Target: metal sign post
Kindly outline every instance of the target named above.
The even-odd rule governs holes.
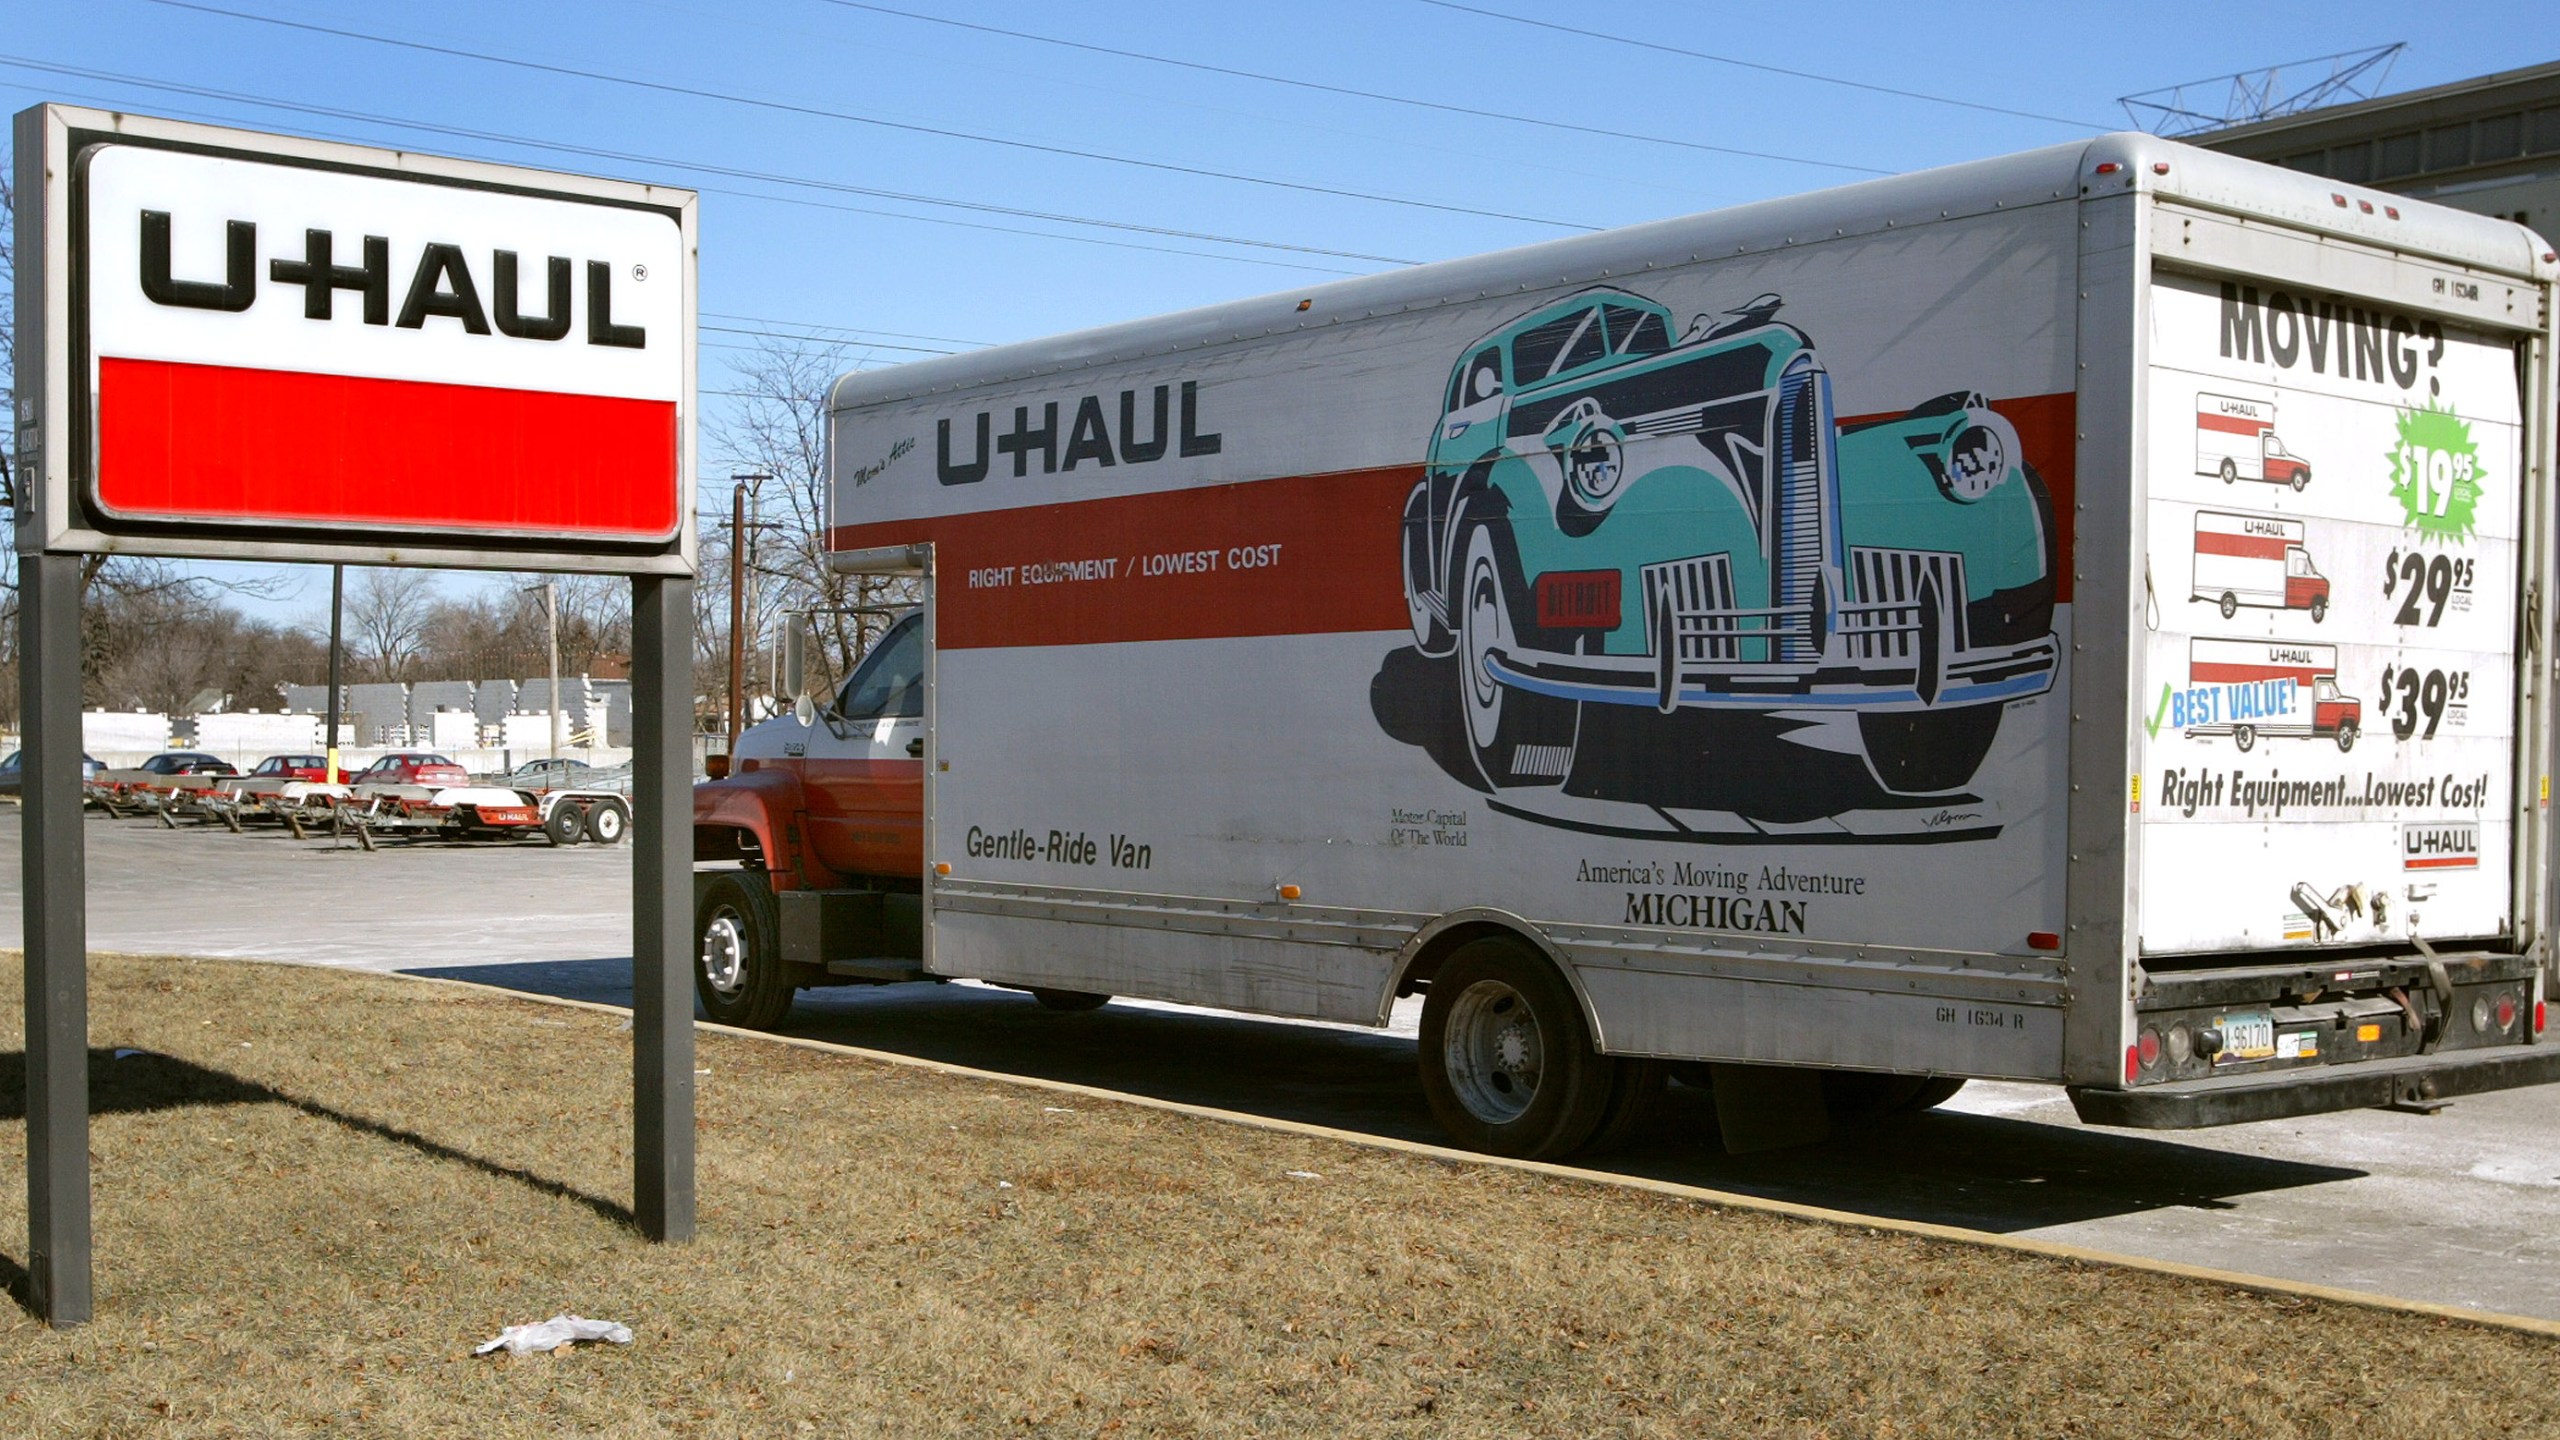
[[[31,1305],[49,1324],[75,1325],[92,1315],[79,602],[86,556],[131,555],[624,575],[634,580],[634,1218],[652,1240],[686,1241],[696,1228],[690,962],[695,200],[691,192],[45,104],[16,116],[16,414],[24,787],[24,902]],[[338,688],[332,642],[330,765],[336,767]]]

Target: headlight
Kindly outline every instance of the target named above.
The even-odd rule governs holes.
[[[1967,504],[1982,499],[2006,477],[2011,465],[2011,442],[2005,426],[1978,422],[1965,425],[1948,444],[1946,456],[1936,468],[1940,487],[1950,498]]]

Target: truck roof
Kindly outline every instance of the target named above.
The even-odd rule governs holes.
[[[980,350],[842,375],[831,388],[831,412],[1253,340],[1395,313],[1421,311],[1493,296],[1603,283],[1679,264],[2076,198],[2102,163],[2113,162],[2138,190],[2192,204],[2385,245],[2394,250],[2542,283],[2556,272],[2547,244],[2523,226],[2133,132],[2119,132],[2077,142],[1445,261]]]

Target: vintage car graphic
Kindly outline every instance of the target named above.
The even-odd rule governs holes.
[[[1667,307],[1628,292],[1597,288],[1522,315],[1466,348],[1449,380],[1424,471],[1402,514],[1403,586],[1416,653],[1446,659],[1456,724],[1439,741],[1413,732],[1460,781],[1502,797],[1538,792],[1785,821],[1945,800],[1970,782],[1996,736],[2004,704],[2047,691],[2054,679],[2055,514],[2010,422],[1978,394],[1956,391],[1888,419],[1841,427],[1823,361],[1770,294],[1677,332]],[[1411,730],[1409,697],[1372,696],[1389,730]],[[1378,687],[1432,684],[1409,662]]]

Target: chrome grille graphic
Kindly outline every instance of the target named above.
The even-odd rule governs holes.
[[[1822,401],[1822,371],[1800,359],[1782,378],[1777,416],[1778,490],[1771,554],[1775,584],[1774,606],[1785,613],[1811,616],[1824,567],[1826,506],[1823,432],[1830,422]],[[1820,641],[1811,624],[1781,638],[1779,659],[1808,664],[1820,659]]]
[[[1842,607],[1842,636],[1849,658],[1865,660],[1913,660],[1918,656],[1918,635],[1922,617],[1920,598],[1924,580],[1934,580],[1945,625],[1944,644],[1947,653],[1967,649],[1964,627],[1965,578],[1962,557],[1956,553],[1855,547],[1849,551],[1851,603]]]
[[[1672,636],[1651,635],[1653,653],[1660,654],[1667,643],[1676,646],[1676,659],[1684,666],[1712,661],[1735,662],[1741,659],[1742,617],[1736,612],[1731,557],[1721,554],[1670,561],[1642,568],[1647,621],[1654,625],[1662,612],[1662,600],[1667,596],[1673,623]]]

